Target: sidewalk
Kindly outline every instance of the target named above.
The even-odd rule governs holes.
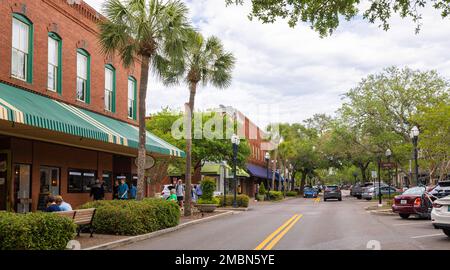
[[[203,217],[202,214],[198,212],[193,214],[191,217],[180,217],[180,222],[178,226],[173,227],[165,229],[142,235],[134,236],[103,235],[94,233],[94,237],[90,239],[89,234],[81,234],[81,236],[73,239],[80,242],[82,250],[106,250],[115,248],[136,242],[152,238],[181,229],[182,228],[205,222],[218,218],[230,215],[242,213],[239,211],[235,211],[219,210],[219,209],[212,213],[204,213]]]

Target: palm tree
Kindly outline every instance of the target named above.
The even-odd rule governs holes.
[[[100,33],[99,40],[103,53],[108,56],[119,55],[125,67],[130,67],[136,62],[141,62],[141,70],[138,103],[139,142],[138,151],[138,174],[137,199],[141,200],[145,195],[144,188],[146,149],[146,130],[145,126],[146,104],[149,72],[150,68],[156,76],[163,78],[165,70],[169,68],[173,71],[179,70],[176,66],[183,55],[183,44],[190,25],[187,18],[188,10],[184,3],[177,0],[162,1],[158,0],[107,0],[103,7],[103,12],[106,18],[99,23]]]
[[[205,40],[201,34],[193,30],[189,31],[184,51],[184,78],[189,88],[190,93],[187,112],[186,131],[186,173],[185,177],[186,191],[185,216],[191,215],[191,171],[192,161],[191,157],[192,147],[192,140],[191,136],[192,132],[191,122],[193,114],[196,93],[199,82],[202,82],[203,86],[210,84],[218,88],[226,88],[231,84],[232,78],[232,72],[235,62],[234,56],[230,53],[225,51],[221,42],[217,37],[212,36]]]

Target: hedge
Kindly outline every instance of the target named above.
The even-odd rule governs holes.
[[[295,191],[288,191],[287,193],[286,191],[286,196],[293,197],[295,197],[299,194]]]
[[[180,213],[179,206],[174,202],[153,198],[151,199],[145,199],[141,201],[129,200],[98,201],[86,203],[80,207],[80,209],[95,208],[97,209],[93,222],[96,233],[102,234],[131,235],[129,236],[144,234],[163,229],[179,225]]]
[[[273,200],[278,201],[283,199],[283,197],[284,197],[282,192],[280,191],[269,191],[270,200]]]
[[[76,233],[76,225],[69,218],[58,216],[54,214],[40,212],[36,213],[20,214],[4,212],[5,213],[0,213],[0,250],[64,250],[66,247],[69,241],[73,239]]]
[[[249,201],[250,200],[249,196],[248,196],[244,194],[239,194],[241,195],[237,195],[236,199],[238,207],[248,207]],[[234,195],[226,195],[225,202],[225,206],[233,206]],[[220,200],[219,206],[223,206],[223,196],[220,196],[216,198],[219,198]]]

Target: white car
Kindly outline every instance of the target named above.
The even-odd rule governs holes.
[[[449,237],[450,237],[450,196],[448,196],[441,199],[434,201],[433,205],[433,209],[431,214],[431,218],[433,226],[437,229],[442,229],[445,234]]]

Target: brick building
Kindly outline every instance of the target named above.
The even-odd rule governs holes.
[[[107,198],[111,198],[111,188],[114,179],[126,178],[131,183],[136,177],[135,159],[138,143],[137,111],[139,82],[141,69],[138,62],[131,68],[123,67],[118,56],[106,58],[101,52],[97,38],[98,34],[97,23],[104,18],[92,8],[83,2],[60,0],[1,0],[0,5],[0,62],[0,158],[0,210],[14,210],[18,212],[25,212],[38,209],[43,198],[49,194],[60,194],[75,207],[89,200],[90,185],[98,178],[104,180],[108,190]],[[184,152],[148,132],[147,137],[147,153],[155,158],[182,157]]]
[[[251,177],[239,177],[239,182],[238,184],[241,188],[241,192],[250,196],[250,197],[254,197],[255,191],[255,185],[263,183],[267,188],[271,178],[272,178],[271,169],[269,169],[269,177],[267,177],[267,165],[265,159],[265,154],[273,148],[272,144],[266,140],[265,132],[241,112],[234,108],[222,106],[217,110],[229,115],[237,121],[238,125],[238,134],[241,138],[245,138],[249,142],[251,153],[248,159],[246,169],[250,176]]]

